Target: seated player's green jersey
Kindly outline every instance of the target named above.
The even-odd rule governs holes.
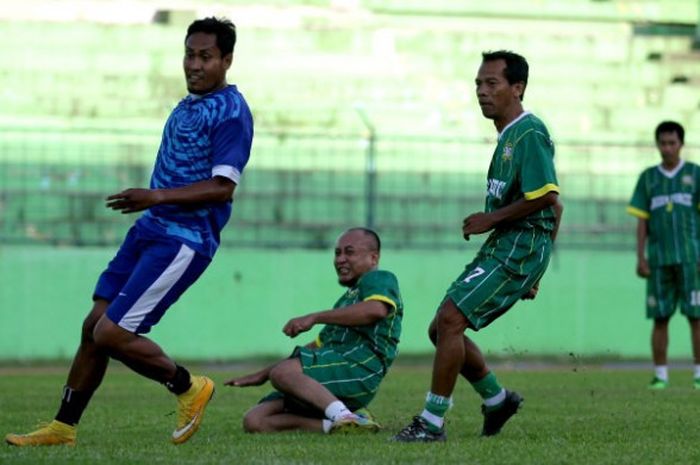
[[[690,162],[682,161],[673,171],[664,170],[661,166],[649,167],[641,173],[627,211],[631,214],[648,222],[647,253],[650,266],[663,266],[676,264],[697,262],[700,258],[700,204],[700,166]]]
[[[386,317],[370,325],[356,326],[326,325],[320,332],[317,342],[322,347],[337,347],[345,352],[347,357],[361,364],[370,366],[379,361],[385,370],[390,366],[397,354],[397,347],[400,338],[403,312],[403,305],[396,277],[393,273],[382,270],[373,270],[363,275],[359,280],[356,285],[348,289],[342,297],[335,303],[334,308],[344,308],[359,302],[370,300],[381,301],[389,306],[389,311]]]

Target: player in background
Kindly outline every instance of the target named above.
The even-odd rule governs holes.
[[[646,169],[641,173],[627,211],[638,218],[637,227],[637,275],[647,280],[646,303],[646,316],[654,320],[651,338],[652,355],[655,373],[648,388],[655,389],[665,389],[669,384],[667,360],[668,336],[668,322],[679,304],[690,325],[694,364],[694,387],[700,390],[700,236],[700,166],[682,159],[680,155],[684,142],[684,129],[678,122],[664,121],[658,125],[655,131],[656,144],[662,159],[660,164]]]
[[[477,331],[487,326],[513,306],[518,300],[535,298],[541,278],[546,270],[562,211],[553,161],[554,147],[545,125],[534,115],[523,110],[522,101],[528,79],[528,64],[522,56],[509,51],[485,52],[476,79],[476,93],[483,115],[493,121],[498,132],[498,142],[489,167],[485,211],[471,214],[463,220],[463,237],[468,240],[471,235],[492,231],[475,258],[450,286],[429,328],[429,335],[436,348],[433,365],[431,388],[427,395],[423,411],[391,439],[401,442],[429,442],[446,440],[444,418],[452,403],[452,393],[460,373],[483,399],[482,412],[484,417],[482,436],[496,435],[508,419],[517,412],[523,400],[517,393],[504,389],[488,367],[478,346],[464,334],[467,329]],[[533,314],[532,324],[537,324]]]
[[[208,266],[220,242],[220,232],[230,217],[234,191],[249,158],[253,135],[253,121],[247,103],[234,85],[227,84],[226,74],[231,65],[236,37],[235,26],[226,19],[207,18],[192,22],[186,33],[183,66],[189,95],[179,102],[166,122],[149,189],[131,188],[107,197],[107,207],[122,213],[144,211],[129,231],[118,252],[98,279],[93,296],[94,305],[83,323],[80,344],[71,366],[56,418],[46,426],[27,434],[8,434],[5,441],[14,446],[73,445],[76,441],[77,425],[92,396],[101,383],[110,359],[119,360],[137,373],[163,384],[177,397],[178,407],[177,425],[171,439],[176,445],[185,442],[197,429],[214,390],[214,383],[206,376],[194,376],[167,356],[157,344],[144,336],[186,289],[196,281]]]
[[[312,313],[289,320],[282,329],[285,334],[293,338],[319,324],[325,324],[315,341],[295,349],[290,357],[255,373],[226,381],[227,385],[240,387],[261,385],[269,380],[277,391],[265,397],[245,415],[243,425],[246,432],[274,432],[288,430],[302,430],[324,432],[378,431],[379,426],[364,408],[373,398],[396,355],[401,329],[403,306],[396,277],[392,272],[377,269],[380,257],[380,239],[374,231],[363,228],[350,228],[338,238],[335,249],[334,265],[340,284],[348,288],[331,309]]]

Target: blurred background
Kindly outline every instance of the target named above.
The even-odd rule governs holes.
[[[125,188],[147,186],[166,117],[186,92],[181,63],[186,28],[194,19],[213,15],[229,17],[238,27],[238,39],[228,80],[238,86],[254,111],[256,132],[251,159],[237,192],[232,219],[223,234],[223,245],[208,272],[170,311],[151,335],[174,357],[207,360],[283,354],[302,341],[288,341],[280,330],[290,317],[330,307],[341,294],[332,266],[332,248],[337,235],[350,226],[374,227],[383,239],[382,267],[397,273],[406,305],[401,353],[431,353],[425,330],[448,285],[472,258],[483,238],[464,243],[460,232],[463,216],[483,208],[487,170],[497,135],[492,122],[483,118],[476,101],[473,82],[484,50],[510,49],[526,56],[531,66],[524,106],[546,121],[556,145],[556,164],[565,211],[556,251],[537,300],[520,304],[476,338],[488,353],[511,356],[647,358],[651,325],[644,317],[644,282],[634,276],[635,219],[624,212],[641,169],[659,162],[652,132],[666,118],[686,126],[685,159],[700,157],[700,41],[699,0],[507,0],[484,2],[473,0],[387,0],[71,1],[25,0],[21,3],[0,1],[0,175],[0,361],[71,358],[96,280],[136,217],[116,214],[104,207],[104,197]],[[683,318],[672,320],[670,355],[679,360],[690,359],[689,331]]]

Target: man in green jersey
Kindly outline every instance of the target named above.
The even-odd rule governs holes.
[[[445,441],[444,416],[452,404],[452,395],[458,376],[462,375],[483,399],[482,412],[484,416],[482,436],[496,435],[508,419],[517,412],[523,400],[517,393],[505,390],[487,366],[483,356],[476,344],[464,334],[467,329],[477,331],[487,326],[521,299],[534,298],[548,263],[562,208],[558,201],[558,186],[553,163],[554,147],[545,126],[537,117],[523,110],[522,101],[528,78],[528,64],[522,56],[509,51],[485,52],[475,81],[477,98],[484,117],[493,120],[498,132],[498,143],[489,168],[485,211],[471,214],[463,222],[463,236],[468,240],[470,235],[492,231],[475,258],[450,286],[429,328],[429,335],[436,348],[431,384],[422,413],[391,439],[402,442]]]
[[[680,159],[680,154],[684,141],[684,129],[678,122],[666,121],[659,124],[655,131],[656,144],[662,159],[662,164],[645,169],[640,176],[627,211],[638,218],[637,231],[637,274],[647,280],[647,317],[654,320],[651,338],[652,354],[656,373],[649,386],[652,389],[665,389],[669,383],[667,363],[668,323],[678,304],[690,323],[694,362],[694,387],[700,390],[700,253],[700,166]]]
[[[305,346],[296,348],[290,357],[255,373],[227,381],[225,385],[242,387],[260,385],[269,380],[276,391],[264,398],[246,414],[243,422],[246,432],[273,432],[293,429],[322,432],[378,431],[379,427],[364,408],[373,398],[396,355],[401,329],[403,306],[396,277],[393,273],[378,269],[380,254],[380,239],[374,231],[364,228],[352,228],[342,234],[336,242],[334,265],[340,284],[348,288],[331,309],[312,313],[289,320],[283,328],[284,334],[293,338],[319,324],[325,324],[315,341]]]

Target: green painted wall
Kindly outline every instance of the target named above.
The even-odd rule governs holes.
[[[330,306],[341,292],[331,266],[331,253],[299,250],[250,250],[222,249],[202,279],[173,307],[150,335],[172,356],[190,359],[223,359],[259,355],[279,355],[288,353],[295,343],[282,334],[281,328],[290,317]],[[475,337],[486,353],[564,356],[568,354],[647,357],[650,323],[643,316],[643,281],[634,277],[634,252],[580,252],[564,250],[557,252],[542,283],[540,295],[535,302],[521,302],[505,316]],[[77,346],[82,319],[90,307],[90,295],[96,278],[115,250],[98,248],[69,248],[2,246],[0,250],[0,360],[71,358]],[[403,353],[426,353],[432,350],[425,335],[427,326],[448,284],[475,251],[469,250],[432,252],[384,250],[382,265],[398,274],[406,306],[401,348]],[[670,353],[672,357],[689,358],[690,346],[687,323],[680,317],[672,320]],[[305,343],[316,335],[313,330],[307,337],[300,336],[299,343]]]

